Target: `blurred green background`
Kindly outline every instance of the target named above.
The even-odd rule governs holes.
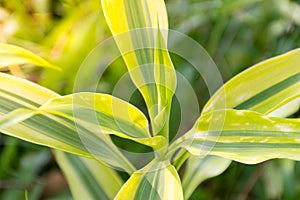
[[[300,41],[300,0],[295,0],[166,0],[170,28],[181,32],[193,38],[206,49],[217,65],[225,82],[250,66],[263,60],[299,47]],[[99,0],[0,0],[0,41],[21,46],[34,52],[61,67],[61,72],[29,66],[20,69],[15,69],[10,73],[29,79],[55,91],[62,95],[72,93],[77,70],[84,59],[95,46],[110,36],[110,33],[104,19]],[[72,199],[66,183],[49,149],[21,141],[1,134],[0,139],[0,199],[7,200],[24,199],[27,190],[30,200],[39,199]],[[300,163],[287,160],[273,160],[257,165],[246,165],[235,162],[221,175],[203,182],[192,195],[191,199],[300,199]],[[175,55],[171,55],[177,71],[183,74],[197,92],[200,110],[210,97],[206,87],[201,77],[193,73],[192,67],[185,61]],[[116,83],[126,71],[122,58],[118,59],[106,70],[99,83],[97,91],[111,93]],[[178,121],[179,104],[174,103],[171,132],[176,132]],[[145,112],[144,104],[139,95],[136,91],[131,98],[131,102],[138,106]],[[114,141],[124,148],[134,148],[121,141]],[[108,55],[99,55],[99,63],[103,57]],[[2,72],[9,72],[6,68]]]

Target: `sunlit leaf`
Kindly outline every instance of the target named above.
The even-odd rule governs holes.
[[[246,109],[256,111],[273,116],[285,117],[297,111],[300,106],[300,75],[300,68],[297,64],[299,59],[300,54],[300,50],[295,50],[281,56],[273,58],[258,64],[240,74],[227,82],[209,101],[203,111],[204,114],[213,110],[229,108]],[[199,160],[195,159],[188,159],[188,164],[185,171],[190,175],[190,172],[196,170],[193,166],[204,166],[202,161],[199,157]],[[184,177],[184,184],[194,183],[193,188],[203,181],[201,179],[193,177]],[[215,146],[214,142],[205,147],[208,143],[203,141],[203,146],[199,145],[198,150],[207,148],[209,150]],[[199,169],[198,173],[201,175],[214,166],[206,163],[208,167]],[[207,135],[207,139],[213,138],[212,140],[218,141],[218,134],[220,134],[223,138],[224,133],[221,130],[216,136]],[[193,190],[190,186],[184,188],[185,195],[190,196]],[[207,159],[217,161],[223,159],[225,164],[228,160],[227,159],[207,156]],[[235,140],[243,140],[244,135],[236,135]],[[217,124],[219,131],[222,127],[223,119],[221,119],[219,124]],[[223,155],[222,156],[236,160],[241,161],[233,156]],[[250,154],[248,158],[244,157],[242,162],[248,160],[250,162],[252,156]],[[240,124],[241,128],[240,132],[244,132],[243,128],[244,124]],[[213,118],[218,117],[215,114],[212,114]],[[262,127],[257,127],[256,133],[257,131]],[[270,157],[276,157],[272,153]],[[238,126],[235,131],[239,132]],[[221,155],[220,153],[212,154],[217,155]],[[236,152],[240,151],[237,147]],[[226,104],[224,108],[224,100]],[[280,157],[284,156],[284,152]],[[233,140],[232,142],[237,142]]]
[[[126,64],[132,80],[143,96],[147,105],[152,123],[154,134],[161,134],[168,138],[167,131],[167,120],[169,116],[169,112],[172,99],[176,86],[176,77],[174,68],[166,48],[168,23],[165,5],[163,0],[145,0],[147,1],[137,0],[130,1],[124,0],[103,0],[102,4],[106,19],[120,50]]]
[[[46,110],[59,111],[71,117],[79,118],[78,119],[79,122],[80,120],[90,122],[92,126],[94,122],[98,128],[98,122],[100,127],[104,128],[100,130],[104,132],[107,131],[124,132],[126,135],[139,138],[146,137],[150,137],[148,122],[146,118],[141,111],[132,105],[122,100],[107,94],[93,93],[84,92],[60,97],[52,99],[41,107],[40,110]]]
[[[114,134],[120,137],[133,140],[137,142],[157,148],[161,148],[166,144],[166,140],[160,136],[151,137],[149,131],[148,122],[144,114],[132,105],[122,100],[107,94],[87,93],[77,93],[71,95],[55,98],[43,105],[39,110],[63,116],[74,121],[87,129],[91,130],[95,134]]]
[[[42,105],[39,109],[33,110],[18,109],[8,115],[8,117],[1,121],[0,125],[7,126],[24,120],[37,114],[51,115],[60,117],[75,123],[79,136],[89,136],[85,132],[87,130],[93,133],[96,137],[103,137],[107,134],[112,134],[144,144],[159,149],[166,145],[166,141],[164,137],[160,136],[151,137],[149,131],[148,123],[146,118],[141,111],[130,104],[124,101],[107,94],[85,93],[77,93],[75,94],[54,98],[45,104]],[[83,128],[81,133],[80,127]]]
[[[178,200],[183,199],[182,189],[179,177],[175,168],[171,165],[164,162],[160,162],[154,161],[148,165],[144,168],[139,171],[135,172],[130,178],[123,186],[117,195],[115,199],[120,200],[127,199],[125,200],[138,199],[142,199],[146,198],[150,200],[165,200],[169,199]]]
[[[0,73],[0,129],[3,133],[34,143],[50,147],[75,154],[98,159],[107,163],[112,166],[122,169],[128,172],[132,172],[134,168],[112,142],[109,137],[102,135],[104,137],[98,137],[92,132],[80,126],[76,126],[75,122],[65,117],[44,113],[36,114],[32,115],[32,110],[36,110],[43,104],[51,98],[58,97],[55,93],[28,81],[11,76],[6,74]],[[80,133],[84,133],[84,135],[80,135]]]
[[[206,105],[203,112],[207,112],[220,109],[224,109],[224,100],[226,103],[226,108],[232,108],[242,110],[251,110],[265,114],[268,114],[282,106],[298,98],[300,94],[300,49],[296,49],[280,56],[264,61],[252,67],[233,78],[220,89],[210,100]],[[290,112],[281,112],[282,117],[292,114],[299,109],[299,105],[293,104],[291,109],[284,109]]]
[[[300,119],[289,119],[274,117],[267,117],[257,112],[242,110],[219,110],[202,116],[197,122],[194,127],[186,137],[191,137],[192,142],[190,144],[186,144],[186,148],[194,155],[215,155],[220,156],[248,164],[252,164],[275,158],[286,158],[296,160],[300,160]]]

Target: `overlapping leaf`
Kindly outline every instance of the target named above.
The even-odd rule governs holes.
[[[117,172],[98,162],[94,160],[58,151],[55,152],[55,157],[59,165],[63,171],[68,181],[74,199],[78,200],[87,199],[92,200],[96,200],[100,199],[107,200],[113,199],[121,187],[123,182]]]
[[[37,112],[53,113],[55,115],[61,116],[69,119],[75,121],[78,126],[82,126],[98,135],[107,134],[114,134],[120,137],[133,140],[142,144],[150,146],[157,149],[161,148],[166,145],[166,141],[164,137],[158,136],[151,137],[149,132],[148,121],[141,111],[140,111],[135,107],[124,101],[107,94],[87,93],[77,93],[71,95],[55,98],[43,105]]]
[[[155,160],[154,161],[141,170],[134,173],[130,178],[123,186],[117,195],[115,199],[120,200],[127,199],[125,200],[138,199],[142,199],[146,198],[150,200],[165,200],[169,199],[178,200],[183,199],[182,189],[179,177],[175,168],[171,165],[166,162],[159,162]]]
[[[126,64],[132,80],[142,94],[146,102],[155,134],[161,134],[167,137],[167,130],[165,130],[167,124],[155,123],[168,120],[169,114],[169,109],[176,86],[176,77],[172,62],[166,49],[168,23],[165,5],[163,0],[134,0],[130,1],[124,0],[103,0],[102,4],[106,19],[121,52]]]
[[[119,151],[109,138],[104,135],[98,136],[81,126],[76,126],[75,122],[68,118],[57,115],[42,113],[33,115],[31,114],[32,110],[36,110],[42,104],[50,99],[58,96],[58,95],[48,90],[28,81],[11,76],[6,74],[0,73],[0,110],[1,122],[0,129],[3,133],[31,142],[79,155],[100,159],[111,165],[129,172],[133,172],[134,168],[124,156]],[[22,116],[22,114],[31,115],[30,118]],[[13,111],[20,108],[23,108],[21,110]],[[84,135],[79,135],[79,133],[84,133]]]
[[[94,136],[102,137],[107,134],[112,134],[150,146],[157,149],[161,148],[166,145],[166,141],[164,137],[160,136],[151,137],[149,131],[147,120],[143,113],[133,106],[126,102],[107,94],[87,93],[77,93],[75,94],[54,98],[53,98],[38,109],[33,110],[19,109],[9,114],[7,118],[1,121],[2,126],[5,126],[22,121],[35,115],[40,114],[56,116],[60,117],[66,120],[70,120],[74,122],[80,137],[81,136],[86,136],[86,130],[93,132]]]
[[[298,49],[277,57],[270,59],[252,67],[234,78],[227,83],[212,97],[203,110],[203,115],[198,120],[191,134],[195,133],[195,139],[192,149],[197,149],[197,153],[192,150],[192,152],[198,154],[202,151],[214,155],[218,155],[243,162],[248,163],[254,163],[273,158],[283,158],[298,159],[296,147],[299,146],[298,134],[299,130],[297,126],[298,119],[269,118],[263,115],[270,115],[284,117],[291,114],[299,109],[299,98],[300,68],[298,62],[299,60],[300,50]],[[277,146],[285,146],[281,152],[274,152],[271,147]],[[283,123],[287,129],[280,129],[280,125],[276,126],[274,123]],[[222,110],[227,108],[234,108],[238,110]],[[230,130],[234,137],[228,137]],[[261,125],[256,124],[257,120],[261,120]],[[260,154],[256,153],[261,150],[265,152]],[[225,107],[223,101],[227,102]],[[242,109],[252,110],[247,111]],[[251,112],[255,111],[260,113]],[[222,155],[221,151],[224,151]]]
[[[299,59],[300,51],[296,50],[284,55],[262,62],[243,72],[226,83],[210,100],[206,105],[203,111],[203,115],[214,110],[230,108],[243,109],[258,111],[264,114],[281,117],[287,116],[297,111],[300,105],[299,99],[300,93],[300,78],[299,76],[300,68],[297,64]],[[223,137],[227,138],[227,148],[234,153],[233,151],[240,152],[239,148],[233,146],[235,143],[246,138],[244,134],[237,135],[244,132],[244,124],[240,124],[240,128],[236,127],[236,137],[229,137],[221,131],[223,124],[226,126],[225,113],[224,118],[217,122],[210,122],[212,126],[218,126],[219,131],[212,135],[208,133],[199,142],[199,138],[195,140],[196,145],[198,149],[198,153],[204,149],[210,150],[215,147],[217,141]],[[208,156],[202,159],[189,159],[186,167],[186,171],[189,175],[194,171],[198,171],[200,175],[210,173],[211,169],[215,169],[215,166],[208,164],[216,162],[227,163],[228,159]],[[188,176],[184,176],[184,185],[188,185],[192,184],[193,188],[201,183],[203,179],[196,176]],[[259,137],[257,131],[252,133],[252,137],[264,142],[264,135],[262,129]],[[260,154],[262,158],[266,159],[276,157],[273,153],[266,157],[267,152]],[[186,186],[184,186],[185,196],[189,196],[193,190]],[[279,157],[284,157],[287,151],[293,151],[291,145],[290,148],[286,148]],[[246,162],[252,158],[251,151],[249,151],[248,158],[244,157],[242,161]],[[221,155],[220,152],[215,154],[230,158],[236,160],[235,156],[231,155]],[[291,134],[287,137],[293,137],[297,138],[299,136]],[[251,130],[247,135],[251,137]],[[262,150],[258,144],[256,148]],[[205,137],[209,141],[205,143]],[[211,162],[205,162],[207,158]],[[213,114],[213,118],[218,117]],[[281,135],[278,133],[274,137]],[[268,145],[277,145],[273,143]],[[255,148],[253,143],[252,149]],[[196,133],[198,129],[194,129]],[[203,136],[206,133],[202,132]],[[202,128],[198,126],[199,130]],[[293,144],[298,145],[297,142]],[[230,126],[233,124],[227,124]],[[210,166],[205,168],[204,166]],[[236,119],[238,124],[238,119]]]

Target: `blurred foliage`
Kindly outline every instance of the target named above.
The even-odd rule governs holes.
[[[188,0],[166,0],[169,17],[170,28],[186,34],[201,44],[209,53],[217,65],[225,81],[255,63],[298,47],[300,43],[300,0],[294,0]],[[61,94],[72,93],[76,74],[83,60],[96,45],[110,36],[108,29],[103,17],[99,0],[0,0],[0,41],[18,45],[30,50],[46,58],[51,62],[61,67],[63,71],[59,72],[49,69],[43,69],[28,67],[22,69],[23,76]],[[234,162],[223,175],[207,180],[197,188],[190,199],[300,199],[300,163],[286,160],[274,160],[258,165],[245,165]],[[24,199],[26,189],[29,194],[29,199],[66,199],[70,198],[68,190],[58,190],[52,193],[46,188],[53,187],[53,183],[48,181],[55,176],[60,177],[50,151],[44,148],[1,135],[0,140],[0,199]],[[209,94],[202,78],[195,74],[190,64],[176,55],[171,55],[176,69],[185,76],[199,96],[200,109],[209,98]],[[98,87],[99,91],[111,93],[116,83],[126,72],[123,61],[118,58],[105,72]],[[179,104],[175,102],[175,107],[173,111],[172,124],[178,124],[180,113]],[[139,95],[136,91],[130,100],[136,105],[145,106]],[[172,126],[171,131],[176,132],[177,126]],[[117,141],[121,147],[125,144],[121,141]],[[105,56],[99,55],[99,62]],[[103,53],[109,54],[109,51]]]

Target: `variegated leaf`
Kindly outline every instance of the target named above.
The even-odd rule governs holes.
[[[124,0],[103,0],[102,4],[106,19],[121,52],[126,64],[132,80],[135,84],[143,96],[147,105],[153,129],[154,134],[162,135],[168,138],[168,120],[172,98],[176,88],[176,76],[175,71],[166,47],[168,23],[165,5],[163,0],[134,0],[130,1]]]
[[[174,167],[166,162],[160,162],[155,160],[149,164],[144,168],[140,170],[135,172],[130,178],[123,186],[117,195],[115,200],[120,200],[127,199],[125,200],[138,199],[142,199],[146,198],[150,200],[165,200],[169,199],[178,200],[183,200],[183,195],[180,180],[176,170]]]

